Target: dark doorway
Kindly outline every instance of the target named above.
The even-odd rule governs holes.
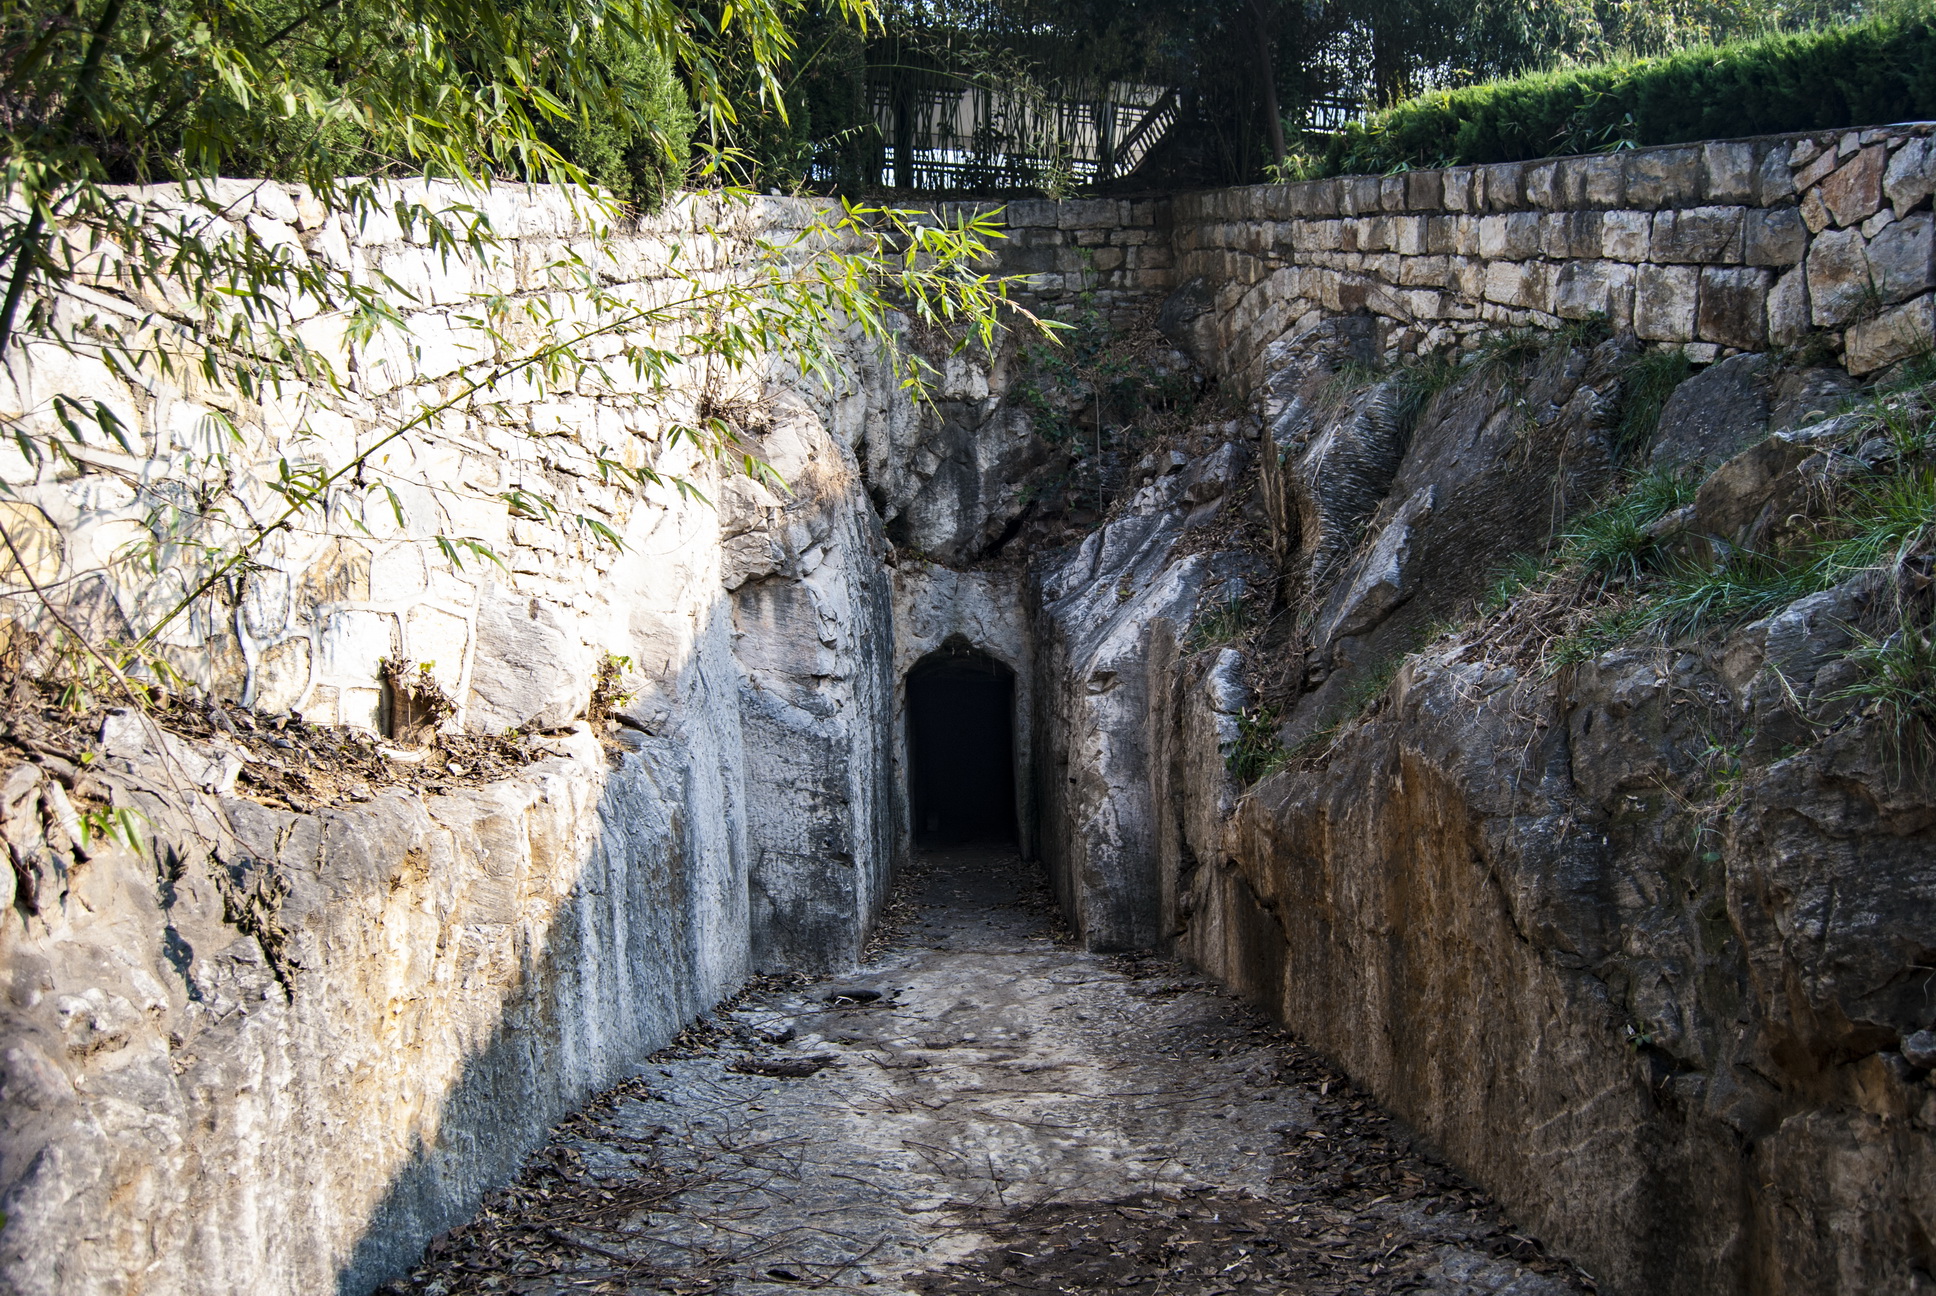
[[[1013,728],[1014,674],[1005,664],[964,644],[947,646],[923,659],[910,670],[906,680],[911,804],[915,842],[925,845],[978,841],[1014,842],[1017,836]]]

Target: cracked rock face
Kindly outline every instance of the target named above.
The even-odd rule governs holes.
[[[1171,686],[1160,665],[1202,614],[1241,599],[1252,587],[1269,589],[1268,566],[1254,549],[1219,547],[1214,527],[1239,509],[1237,494],[1253,457],[1250,426],[1240,422],[1202,430],[1193,455],[1163,449],[1141,465],[1144,482],[1111,518],[1069,553],[1039,560],[1034,569],[1040,738],[1037,742],[1043,855],[1060,896],[1092,950],[1144,949],[1162,944],[1160,848],[1153,792],[1159,761],[1148,722],[1156,698]]]
[[[1621,343],[1548,353],[1511,382],[1473,372],[1427,402],[1381,497],[1365,515],[1332,573],[1309,584],[1308,669],[1284,730],[1294,740],[1381,660],[1397,674],[1326,748],[1234,799],[1220,755],[1226,741],[1188,660],[1144,731],[1166,756],[1155,795],[1174,947],[1278,1013],[1522,1212],[1530,1228],[1587,1266],[1610,1292],[1689,1293],[1926,1291],[1929,1237],[1936,1234],[1936,1099],[1919,1041],[1933,1023],[1925,986],[1936,919],[1936,811],[1875,728],[1853,722],[1844,654],[1885,592],[1861,578],[1694,645],[1631,644],[1552,674],[1470,629],[1410,656],[1419,629],[1476,594],[1500,557],[1537,547],[1614,480],[1609,441],[1620,399]],[[1677,524],[1729,544],[1773,535],[1811,490],[1805,473],[1847,379],[1745,357],[1706,370],[1671,400],[1659,435],[1671,461],[1714,469]],[[1326,490],[1322,473],[1293,453],[1274,520],[1295,581],[1306,580],[1296,474]]]

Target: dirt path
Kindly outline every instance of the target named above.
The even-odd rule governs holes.
[[[640,1075],[565,1122],[516,1187],[492,1199],[474,1222],[433,1244],[423,1268],[391,1290],[452,1296],[474,1292],[775,1293],[804,1287],[845,1292],[1380,1293],[1406,1291],[1556,1296],[1592,1288],[1508,1228],[1480,1194],[1407,1146],[1386,1116],[1257,1014],[1168,961],[1084,955],[1062,940],[1038,874],[1007,855],[978,849],[928,855],[890,917],[890,933],[863,972],[836,981],[762,985],[687,1034]]]

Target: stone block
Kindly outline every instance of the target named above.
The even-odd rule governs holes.
[[[274,714],[285,714],[300,705],[310,686],[311,647],[307,638],[297,637],[278,643],[260,653],[251,676],[248,697],[249,703],[260,710]]]
[[[378,675],[378,660],[396,653],[396,618],[388,613],[358,610],[333,612],[324,622],[319,645],[319,673],[344,685],[367,684],[374,688]]]
[[[1473,169],[1464,167],[1454,167],[1441,172],[1442,207],[1448,212],[1462,212],[1470,210],[1473,183]]]
[[[1011,229],[1038,227],[1056,228],[1059,220],[1058,203],[1047,200],[1021,200],[1009,204],[1007,208],[1007,223]]]
[[[1603,214],[1597,211],[1558,211],[1541,217],[1541,254],[1556,260],[1581,259],[1597,259],[1601,254],[1601,229]]]
[[[1882,205],[1887,152],[1881,145],[1860,150],[1821,183],[1821,196],[1835,223],[1840,226],[1853,225],[1873,215]]]
[[[1382,177],[1380,188],[1379,209],[1386,212],[1400,212],[1406,209],[1407,184],[1405,176],[1400,175]]]
[[[1441,255],[1459,251],[1458,241],[1459,221],[1457,217],[1442,215],[1425,216],[1425,252],[1430,255]]]
[[[1540,252],[1541,216],[1537,212],[1521,211],[1485,216],[1479,222],[1478,254],[1489,259],[1523,260],[1538,256]]]
[[[1413,212],[1433,212],[1441,209],[1442,205],[1444,173],[1436,170],[1422,170],[1409,173],[1406,177],[1406,207]]]
[[[1098,227],[1114,227],[1123,223],[1122,203],[1113,199],[1067,199],[1059,203],[1056,223],[1062,230]]]
[[[1483,174],[1485,209],[1496,212],[1519,210],[1524,204],[1523,185],[1524,164],[1514,162],[1488,165],[1478,169]]]
[[[1601,225],[1601,239],[1602,255],[1612,259],[1629,262],[1640,262],[1648,260],[1653,219],[1648,213],[1636,211],[1610,211],[1602,214]]]
[[[1857,229],[1825,231],[1814,240],[1806,261],[1808,289],[1814,323],[1820,327],[1836,327],[1846,323],[1870,300],[1873,288],[1865,241]]]
[[[1634,332],[1640,338],[1652,341],[1686,342],[1694,338],[1700,271],[1697,267],[1642,265],[1637,273],[1634,315]]]
[[[1884,189],[1890,203],[1899,215],[1914,209],[1936,189],[1936,149],[1932,149],[1927,141],[1918,138],[1909,140],[1891,157],[1885,172]]]
[[[1383,177],[1373,176],[1360,176],[1342,178],[1343,196],[1340,208],[1341,215],[1354,216],[1372,214],[1380,210]]]
[[[1776,346],[1790,345],[1804,338],[1812,329],[1805,270],[1799,265],[1781,276],[1769,293],[1767,308],[1767,330],[1769,341]]]
[[[1542,262],[1495,261],[1487,265],[1483,297],[1487,300],[1506,306],[1547,311],[1551,304],[1551,290],[1548,278],[1548,267]]]
[[[1696,328],[1699,339],[1746,350],[1761,350],[1767,343],[1767,300],[1773,272],[1764,268],[1734,267],[1707,267],[1702,270]]]
[[[1558,162],[1540,162],[1527,165],[1524,174],[1524,190],[1527,203],[1533,207],[1550,211],[1560,204],[1557,183]]]
[[[1754,200],[1764,206],[1772,207],[1793,197],[1795,193],[1792,172],[1787,163],[1787,150],[1775,146],[1764,153],[1757,168]]]
[[[1422,216],[1389,216],[1389,246],[1393,251],[1405,256],[1417,256],[1426,252],[1426,218]]]
[[[1883,304],[1892,304],[1906,300],[1936,286],[1936,219],[1930,212],[1917,212],[1887,226],[1870,241],[1867,248],[1872,281]]]
[[[1798,211],[1795,207],[1749,210],[1745,215],[1743,260],[1749,265],[1788,266],[1798,264],[1806,253],[1808,236]]]
[[[417,606],[409,611],[405,624],[405,660],[414,665],[428,664],[441,687],[454,696],[459,689],[471,628],[467,618],[433,607]]]
[[[1635,273],[1633,267],[1625,263],[1596,260],[1574,260],[1559,266],[1553,293],[1553,313],[1567,319],[1582,319],[1601,313],[1616,321],[1631,314],[1631,298]]]
[[[1424,255],[1401,258],[1398,275],[1398,283],[1410,286],[1444,287],[1447,283],[1448,261],[1445,256]]]
[[[1929,352],[1936,344],[1936,297],[1925,296],[1893,308],[1873,319],[1850,327],[1846,332],[1844,359],[1849,373],[1860,376],[1907,358]]]
[[[1719,141],[1702,145],[1702,162],[1705,175],[1704,196],[1707,202],[1717,204],[1741,204],[1755,201],[1757,172],[1754,145],[1750,143]]]
[[[1342,214],[1344,181],[1335,178],[1313,183],[1309,193],[1312,215],[1324,218],[1337,218]]]
[[[1600,209],[1619,207],[1625,203],[1625,168],[1622,160],[1617,155],[1572,159],[1570,164],[1581,179],[1584,205]]]
[[[1625,200],[1631,207],[1652,210],[1689,206],[1699,201],[1702,177],[1701,156],[1698,147],[1677,147],[1639,150],[1625,154]]]
[[[1654,215],[1649,259],[1661,263],[1727,264],[1739,263],[1742,259],[1745,210],[1738,207],[1707,206],[1677,211],[1664,211]]]

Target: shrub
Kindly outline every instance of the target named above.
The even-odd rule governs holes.
[[[543,131],[563,156],[583,169],[591,179],[611,190],[621,200],[648,210],[655,209],[683,183],[688,166],[695,116],[668,59],[653,46],[615,36],[610,39],[611,80],[624,96],[626,111],[611,111],[603,104],[586,105],[577,116]]]
[[[1325,175],[1357,174],[1449,165],[1505,162],[1626,147],[1925,119],[1936,115],[1936,11],[1925,0],[1860,23],[1685,50],[1669,55],[1555,70],[1421,96],[1350,124],[1331,139],[1321,163]]]

